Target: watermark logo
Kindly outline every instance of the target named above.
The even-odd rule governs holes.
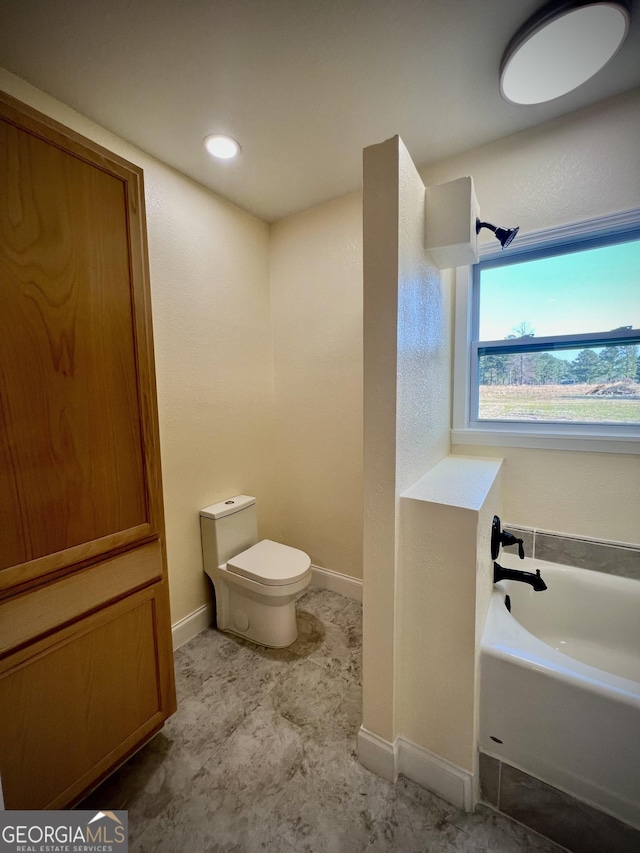
[[[0,853],[128,853],[128,811],[27,811],[15,810],[11,811],[0,811]]]

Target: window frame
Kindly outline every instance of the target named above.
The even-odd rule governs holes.
[[[471,414],[478,395],[477,372],[477,354],[479,346],[544,347],[545,342],[557,342],[573,348],[588,340],[600,340],[604,343],[634,343],[639,333],[633,330],[534,339],[501,341],[473,341],[474,323],[479,311],[478,265],[456,269],[454,337],[453,408],[451,439],[453,444],[505,446],[640,454],[640,427],[632,424],[555,423],[551,422],[473,420]],[[480,261],[486,266],[499,266],[563,254],[574,247],[584,249],[624,242],[640,235],[640,208],[522,235],[505,253],[492,244],[480,246]]]

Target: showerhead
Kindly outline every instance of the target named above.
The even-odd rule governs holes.
[[[495,232],[496,236],[501,243],[502,249],[506,249],[511,243],[516,236],[519,230],[519,227],[512,228],[506,229],[498,227]]]
[[[476,219],[476,233],[478,234],[483,227],[484,227],[492,231],[500,242],[503,250],[509,246],[519,231],[519,227],[508,229],[497,227],[487,222],[481,222],[479,218]]]

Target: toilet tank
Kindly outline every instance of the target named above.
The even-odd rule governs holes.
[[[205,572],[208,567],[219,566],[227,562],[229,558],[240,553],[258,542],[256,503],[255,498],[247,495],[239,495],[200,510],[200,517],[204,564]]]

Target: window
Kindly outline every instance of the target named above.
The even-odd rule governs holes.
[[[570,447],[567,441],[578,439],[589,449],[637,452],[640,435],[640,210],[603,220],[523,237],[507,253],[486,252],[472,269],[469,283],[458,271],[454,424],[454,442],[485,443]],[[615,439],[609,446],[594,446],[593,439]]]

